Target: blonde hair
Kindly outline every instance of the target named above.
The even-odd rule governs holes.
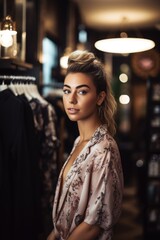
[[[106,97],[100,107],[99,105],[98,113],[102,124],[106,124],[109,132],[112,136],[115,134],[116,130],[114,117],[115,115],[117,105],[112,93],[111,88],[110,82],[107,78],[105,70],[103,65],[95,56],[92,52],[78,50],[71,53],[68,59],[68,63],[67,74],[80,72],[89,75],[93,81],[94,84],[96,88],[98,94],[103,91],[107,92],[106,93]]]

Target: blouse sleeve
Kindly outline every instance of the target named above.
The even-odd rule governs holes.
[[[85,222],[91,225],[98,225],[106,231],[113,227],[113,226],[117,221],[120,215],[121,211],[122,198],[123,190],[123,178],[121,166],[121,161],[120,157],[119,152],[116,146],[100,151],[97,150],[97,154],[94,154],[93,159],[94,157],[94,163],[92,166],[92,172],[90,182],[91,180],[90,189],[90,193],[88,205],[86,211],[86,215],[84,221]]]

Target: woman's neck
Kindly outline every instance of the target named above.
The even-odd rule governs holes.
[[[86,142],[90,140],[93,134],[97,128],[101,125],[100,121],[97,121],[95,122],[90,123],[92,122],[87,123],[85,122],[86,123],[82,122],[78,122],[78,126],[80,137],[80,142]]]

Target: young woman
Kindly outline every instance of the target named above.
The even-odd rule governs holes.
[[[61,171],[57,185],[53,208],[53,218],[54,228],[48,237],[48,240],[53,240],[57,239],[64,240],[108,240],[112,239],[112,230],[120,215],[121,209],[123,190],[123,176],[119,151],[116,143],[113,137],[115,133],[115,129],[114,116],[116,108],[116,104],[113,96],[111,93],[111,88],[109,82],[106,77],[105,71],[101,62],[95,58],[93,53],[85,51],[75,51],[69,56],[67,73],[65,78],[63,90],[63,101],[65,110],[68,116],[71,121],[76,121],[78,125],[79,135],[74,144],[71,152]]]

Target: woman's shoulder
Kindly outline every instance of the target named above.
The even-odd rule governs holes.
[[[117,144],[113,136],[112,137],[108,130],[106,125],[104,125],[106,124],[102,125],[96,130],[94,135],[92,139],[92,143],[93,142],[98,145],[100,146],[107,145],[107,146],[110,145],[117,145]]]

